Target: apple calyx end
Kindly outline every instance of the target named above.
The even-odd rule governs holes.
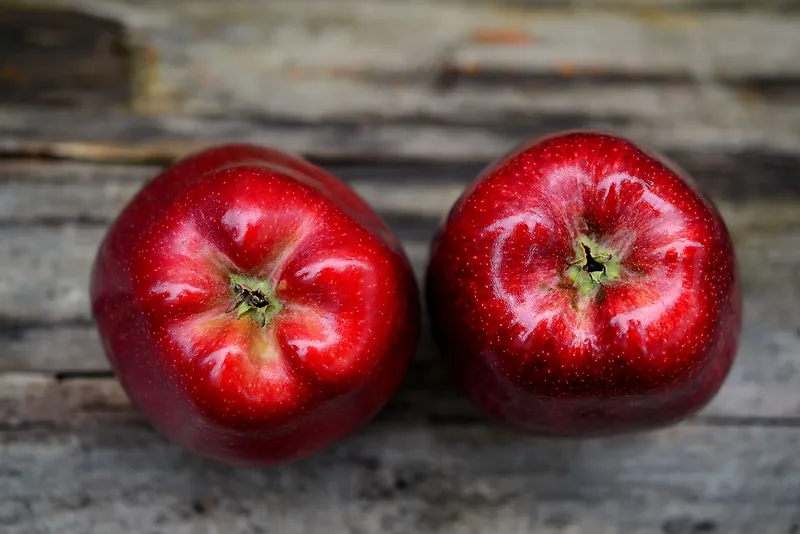
[[[576,247],[576,259],[570,262],[565,274],[581,296],[593,296],[601,286],[614,282],[620,277],[620,269],[618,260],[613,252],[602,247],[592,240],[587,238],[580,238]]]
[[[237,320],[246,316],[258,323],[261,328],[266,327],[284,307],[277,298],[271,286],[267,281],[236,274],[231,274],[230,279],[233,301],[228,311],[236,314]]]

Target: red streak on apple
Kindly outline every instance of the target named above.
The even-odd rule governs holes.
[[[741,295],[733,243],[717,210],[678,167],[622,138],[597,132],[570,132],[530,142],[486,169],[457,201],[433,245],[426,289],[436,339],[471,399],[491,415],[514,426],[547,436],[587,436],[613,434],[669,425],[683,419],[706,404],[719,390],[735,358],[741,322]]]
[[[399,243],[382,221],[345,183],[306,161],[274,150],[242,144],[215,147],[176,162],[145,186],[121,213],[100,247],[90,282],[93,311],[111,365],[131,399],[163,434],[197,453],[235,464],[269,465],[304,456],[342,438],[372,417],[394,393],[416,348],[419,329],[419,300],[411,267]]]

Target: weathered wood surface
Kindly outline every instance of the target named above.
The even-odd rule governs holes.
[[[89,381],[41,387],[35,380],[0,389],[0,407],[39,415],[39,419],[10,425],[0,433],[6,483],[0,488],[6,532],[22,534],[71,531],[93,533],[141,532],[328,533],[332,532],[397,533],[437,532],[636,533],[742,533],[791,534],[797,530],[798,458],[800,431],[796,428],[764,428],[744,425],[718,426],[685,424],[667,431],[626,438],[573,442],[533,440],[492,425],[430,421],[391,407],[372,425],[325,453],[290,466],[268,471],[231,470],[207,463],[166,444],[133,414],[115,389]],[[30,401],[20,403],[20,395],[29,395]]]
[[[717,158],[738,159],[743,167],[727,166],[725,171],[741,174],[749,167],[772,169],[786,165],[797,166],[800,159],[800,123],[793,120],[799,106],[784,106],[775,115],[762,114],[719,126],[696,118],[674,123],[659,121],[621,124],[579,116],[565,120],[531,120],[519,125],[513,123],[473,125],[384,121],[374,123],[340,122],[305,123],[264,121],[253,117],[224,117],[214,118],[185,115],[148,115],[121,113],[96,114],[90,111],[27,111],[0,109],[0,154],[107,162],[166,162],[212,144],[239,141],[269,145],[323,161],[426,161],[486,163],[528,138],[571,128],[599,128],[623,134],[664,152],[685,155],[686,159],[700,159],[713,166]]]
[[[75,17],[120,39],[114,47],[69,23],[43,35],[30,25],[0,39],[0,101],[5,87],[17,91],[25,65],[56,52],[92,74],[119,67],[114,76],[57,88],[55,102],[47,84],[72,79],[73,67],[57,80],[40,70],[25,98],[33,103],[68,107],[0,108],[0,452],[0,531],[15,534],[64,533],[339,533],[800,534],[800,313],[800,110],[800,1],[790,0],[620,0],[462,0],[458,1],[354,0],[211,0],[163,2],[155,0],[9,0],[15,11],[48,8],[33,18],[38,23]],[[200,459],[164,442],[132,408],[109,371],[89,315],[86,287],[92,258],[105,229],[129,197],[166,162],[209,144],[230,141],[263,143],[309,156],[350,182],[401,236],[419,277],[425,267],[429,237],[455,197],[488,162],[529,136],[579,126],[612,129],[660,149],[692,173],[715,200],[734,234],[744,281],[745,321],[738,361],[718,397],[698,415],[671,429],[642,435],[582,442],[531,439],[488,422],[456,391],[426,329],[417,358],[398,394],[372,424],[319,456],[269,471],[231,470]],[[108,61],[121,45],[131,62]]]
[[[93,254],[109,222],[142,184],[156,173],[159,167],[13,161],[0,163],[0,251],[12,267],[0,275],[0,317],[5,317],[6,326],[0,336],[0,370],[70,372],[108,370],[90,322],[86,287]],[[793,274],[800,259],[800,186],[775,179],[777,190],[742,200],[738,186],[752,179],[750,175],[721,182],[697,169],[701,185],[716,192],[715,197],[734,235],[744,276],[747,323],[740,362],[726,391],[710,409],[714,415],[761,417],[800,417],[800,362],[794,359],[800,353],[799,322],[793,317],[793,301],[785,296],[800,295],[800,279]],[[473,165],[408,165],[383,174],[383,165],[339,165],[332,168],[374,206],[402,238],[420,279],[426,263],[427,245],[447,209],[480,167]],[[419,373],[433,375],[420,406],[435,407],[439,384],[447,385],[445,377],[428,363]],[[435,360],[428,340],[420,356],[425,361]],[[762,380],[771,381],[771,389],[762,392]],[[27,299],[25,309],[19,309],[18,303]]]
[[[407,159],[488,161],[525,138],[563,129],[588,127],[613,130],[664,150],[695,154],[738,153],[745,162],[751,154],[793,158],[800,152],[800,31],[800,13],[774,10],[776,4],[752,2],[747,10],[683,10],[623,9],[624,1],[615,10],[547,8],[536,2],[412,2],[361,0],[249,0],[192,2],[60,0],[15,0],[15,6],[71,9],[121,27],[134,59],[130,62],[131,98],[124,108],[100,114],[91,106],[41,111],[0,110],[0,153],[113,161],[167,161],[208,144],[234,140],[257,142],[324,159]],[[668,4],[709,8],[708,3],[662,0]]]
[[[704,124],[720,127],[773,110],[787,99],[795,99],[799,82],[800,14],[765,10],[665,13],[650,9],[605,11],[581,9],[544,9],[535,3],[341,0],[249,0],[177,2],[109,0],[14,0],[19,5],[76,10],[123,26],[127,42],[136,49],[130,78],[137,82],[130,106],[139,110],[212,115],[246,113],[264,118],[314,121],[395,119],[463,122],[592,119]]]
[[[84,413],[69,411],[67,424],[43,422],[1,432],[2,451],[6,459],[2,516],[8,533],[74,532],[106,534],[127,532],[338,533],[446,533],[523,532],[546,533],[740,533],[791,534],[797,531],[798,457],[794,452],[800,443],[800,432],[797,428],[719,427],[685,425],[650,435],[584,442],[555,442],[529,439],[495,426],[431,423],[389,412],[364,430],[327,452],[290,466],[268,471],[229,470],[200,460],[171,447],[126,412],[123,404],[99,414],[96,395]]]
[[[134,84],[130,77],[134,71],[130,50],[124,41],[124,30],[121,24],[115,21],[96,18],[76,12],[37,10],[0,10],[0,105],[31,104],[58,105],[71,104],[99,108],[129,102]]]
[[[158,167],[22,160],[0,162],[0,319],[0,477],[0,520],[10,532],[248,532],[544,532],[613,533],[796,532],[800,518],[797,451],[800,438],[800,323],[793,304],[799,296],[800,190],[787,176],[795,170],[775,165],[773,188],[742,198],[738,188],[753,176],[733,173],[733,183],[701,171],[700,183],[713,190],[736,238],[745,281],[745,329],[738,363],[718,398],[695,418],[673,429],[641,436],[585,442],[533,440],[488,423],[455,389],[426,332],[419,355],[398,395],[372,425],[322,455],[272,471],[229,470],[195,458],[164,442],[129,405],[117,382],[110,375],[88,315],[86,280],[92,255],[109,221],[135,191]],[[424,269],[427,241],[447,207],[480,168],[478,164],[339,164],[330,166],[370,201],[403,237],[418,272]]]

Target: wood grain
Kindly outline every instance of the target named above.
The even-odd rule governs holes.
[[[493,0],[457,0],[462,4],[478,4],[541,7],[586,7],[605,10],[618,10],[640,12],[646,13],[652,10],[684,12],[702,11],[706,12],[716,10],[729,11],[741,9],[771,11],[776,10],[780,12],[792,11],[798,7],[798,0],[650,0],[644,4],[639,0]],[[403,2],[406,0],[376,0],[387,2]],[[447,2],[452,0],[431,0],[435,2]]]
[[[90,321],[86,288],[93,255],[108,224],[140,186],[157,172],[159,167],[9,160],[0,164],[0,257],[7,258],[0,280],[0,370],[55,372],[67,377],[109,370]],[[705,414],[712,417],[800,419],[800,323],[793,312],[795,298],[800,298],[800,278],[795,267],[800,261],[800,195],[795,182],[779,173],[770,187],[753,187],[763,195],[752,194],[740,199],[740,186],[752,182],[750,175],[740,175],[740,182],[726,179],[738,160],[732,159],[720,168],[720,180],[710,173],[703,183],[717,190],[715,197],[734,235],[744,278],[746,321],[738,363],[723,391]],[[338,165],[331,168],[374,206],[404,240],[419,280],[427,263],[427,244],[449,207],[480,167],[475,165]],[[452,386],[426,330],[418,364],[410,372],[411,393],[401,398],[409,411],[451,420],[475,416]]]
[[[4,268],[0,274],[0,315],[22,321],[64,321],[84,319],[88,316],[86,288],[91,262],[105,230],[105,222],[85,224],[79,220],[57,220],[52,225],[48,221],[35,226],[0,225],[0,257],[4,258]],[[790,205],[783,211],[772,211],[767,204],[759,211],[758,206],[742,210],[743,224],[736,221],[737,207],[733,206],[728,212],[734,234],[746,292],[756,299],[754,305],[765,318],[772,318],[778,324],[794,324],[791,319],[794,314],[792,297],[800,296],[800,280],[795,266],[800,260],[800,235],[795,226],[797,208]],[[402,238],[418,277],[425,267],[429,239],[436,228],[436,218],[394,217],[387,213],[384,217]],[[747,220],[754,220],[754,228],[746,224]],[[779,219],[782,212],[788,219]]]
[[[32,223],[70,219],[108,223],[136,191],[162,169],[160,165],[127,165],[73,161],[52,162],[33,159],[0,159],[0,224]],[[665,154],[686,170],[713,200],[725,204],[736,204],[739,217],[731,222],[738,224],[740,219],[746,219],[748,225],[791,224],[793,202],[800,198],[800,183],[793,179],[800,171],[800,155],[750,151],[716,152],[670,151]],[[488,162],[414,162],[398,160],[385,164],[326,161],[319,162],[329,171],[347,182],[378,209],[389,212],[441,217],[467,184],[475,179]],[[770,209],[760,209],[764,202],[770,202]],[[755,219],[756,214],[764,220],[760,223]]]
[[[0,105],[83,106],[96,110],[129,104],[133,90],[133,63],[132,52],[126,42],[124,28],[118,22],[68,10],[16,9],[0,9]]]
[[[795,450],[800,444],[800,429],[733,425],[686,424],[646,435],[580,442],[535,440],[487,423],[437,423],[390,408],[365,429],[318,456],[273,470],[232,470],[207,462],[166,443],[130,411],[115,383],[97,380],[50,382],[34,377],[0,376],[0,406],[6,423],[0,431],[4,483],[0,488],[0,520],[9,533],[72,532],[115,534],[133,529],[137,532],[335,533],[500,532],[587,533],[700,533],[704,532],[789,534],[798,522],[800,487],[795,474],[800,467]]]
[[[93,259],[106,227],[68,223],[54,226],[41,226],[30,228],[0,228],[0,255],[3,259],[3,269],[0,273],[0,317],[7,318],[20,322],[47,322],[85,320],[88,316],[87,285]],[[427,242],[421,239],[404,240],[404,245],[417,275],[421,274],[426,260]]]
[[[193,116],[241,115],[271,121],[331,122],[430,121],[457,124],[509,123],[545,130],[590,126],[644,128],[651,123],[721,129],[735,121],[763,125],[785,123],[791,114],[796,122],[800,69],[793,53],[800,48],[797,28],[800,14],[765,10],[666,12],[655,9],[543,9],[541,5],[485,2],[407,2],[363,0],[237,0],[223,4],[211,1],[141,2],[78,0],[27,0],[26,5],[72,11],[113,21],[123,28],[134,52],[136,89],[131,109],[159,114],[187,114]]]
[[[747,326],[743,332],[736,364],[723,389],[715,399],[702,413],[705,417],[752,421],[759,424],[800,424],[800,336],[789,329],[758,327],[752,317],[748,317],[752,326]],[[76,324],[38,325],[7,325],[0,330],[0,372],[35,372],[48,376],[109,378],[109,369],[94,327],[86,321]],[[398,398],[397,404],[409,414],[448,421],[473,420],[478,417],[461,393],[456,390],[435,346],[426,323],[420,350],[407,378],[407,387]]]
[[[0,108],[0,531],[12,534],[230,533],[325,534],[535,533],[540,534],[800,534],[800,319],[795,306],[800,299],[800,102],[800,2],[793,0],[628,0],[451,0],[447,1],[367,0],[174,0],[13,0],[13,4],[106,21],[124,35],[135,62],[129,109],[98,113],[90,98],[74,98],[69,108]],[[213,143],[243,141],[271,145],[312,158],[349,182],[401,236],[419,278],[425,268],[429,239],[451,203],[484,165],[528,137],[585,126],[615,131],[658,149],[687,169],[719,206],[735,238],[744,283],[745,317],[738,361],[718,396],[696,416],[671,429],[634,436],[588,441],[538,440],[512,432],[486,420],[455,388],[426,327],[418,354],[398,394],[369,426],[318,456],[272,470],[236,470],[204,461],[165,442],[131,406],[109,369],[90,318],[86,288],[91,262],[103,233],[127,200],[165,163]],[[92,96],[105,107],[109,101],[107,87]]]
[[[800,118],[788,107],[772,116],[747,117],[717,125],[698,116],[678,122],[648,121],[617,125],[601,120],[573,120],[569,122],[533,121],[522,124],[455,125],[435,123],[409,123],[386,121],[377,123],[337,122],[318,124],[298,122],[280,123],[245,117],[152,116],[123,113],[94,114],[87,111],[0,110],[0,155],[107,162],[165,163],[214,144],[229,142],[248,142],[275,147],[326,162],[415,162],[484,163],[493,160],[529,138],[550,134],[563,129],[580,128],[602,129],[625,135],[640,143],[666,153],[694,154],[711,158],[736,155],[747,166],[748,156],[753,155],[766,165],[796,164],[800,147]]]

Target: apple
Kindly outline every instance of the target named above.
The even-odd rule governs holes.
[[[435,338],[470,399],[490,415],[513,426],[539,435],[586,437],[632,432],[671,425],[694,413],[713,398],[727,376],[736,353],[741,323],[741,291],[732,239],[718,211],[680,168],[624,138],[603,132],[572,131],[529,141],[487,168],[456,202],[434,240],[426,281],[426,295]]]
[[[346,436],[375,415],[396,390],[416,349],[420,325],[419,295],[411,268],[398,239],[354,191],[336,177],[298,157],[267,148],[244,144],[224,144],[190,155],[168,167],[140,190],[113,223],[98,251],[91,277],[90,292],[93,314],[111,366],[131,400],[163,435],[199,454],[236,465],[270,465],[305,456]]]

